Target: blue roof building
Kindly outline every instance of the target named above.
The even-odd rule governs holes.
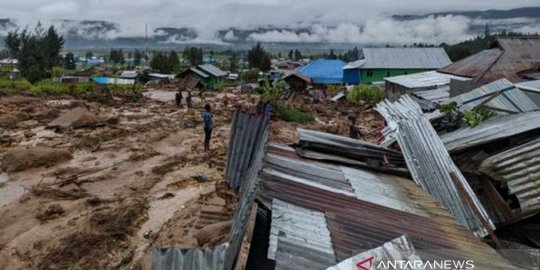
[[[340,60],[322,59],[318,59],[304,66],[297,68],[297,72],[312,79],[315,84],[343,84],[343,69],[346,64],[344,61]]]

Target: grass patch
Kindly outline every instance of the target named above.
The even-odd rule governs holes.
[[[310,114],[305,112],[302,112],[294,108],[288,107],[281,105],[277,107],[277,111],[279,114],[281,119],[288,122],[294,122],[302,124],[306,124],[311,122],[314,121],[314,117]]]
[[[133,91],[133,89],[139,89],[141,86],[127,85],[118,85],[96,86],[93,82],[79,83],[56,83],[49,79],[43,80],[32,85],[32,84],[25,79],[12,80],[5,78],[0,78],[0,90],[6,94],[16,94],[25,91],[37,94],[56,95],[69,95],[76,96],[93,91],[97,88],[106,88],[112,91],[121,91],[119,92]]]

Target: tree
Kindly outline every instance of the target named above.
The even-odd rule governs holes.
[[[238,57],[236,52],[233,52],[230,57],[229,70],[232,72],[237,72],[238,68]]]
[[[167,74],[178,70],[180,63],[178,55],[176,51],[170,51],[168,58],[168,61],[166,66],[167,70],[162,71]]]
[[[9,52],[10,56],[14,58],[18,58],[21,47],[22,37],[26,36],[26,30],[25,30],[19,35],[18,31],[16,30],[13,32],[9,32],[5,39],[5,46],[6,48]]]
[[[51,69],[55,66],[59,65],[62,61],[60,54],[64,44],[64,40],[62,36],[57,33],[54,26],[50,26],[46,33],[41,41],[44,55],[45,53],[45,60],[47,65],[47,69]]]
[[[150,61],[150,67],[155,70],[157,70],[161,72],[164,68],[166,60],[166,58],[162,52],[154,52],[153,55],[152,59]]]
[[[182,54],[183,58],[187,60],[191,65],[199,65],[203,63],[203,52],[202,48],[190,47],[186,47],[183,52]]]
[[[65,69],[70,70],[75,70],[76,66],[75,61],[74,54],[70,52],[68,52],[64,58],[64,65]]]
[[[259,70],[266,71],[270,70],[271,66],[271,58],[270,54],[265,51],[260,42],[257,42],[252,48],[252,49],[248,51],[248,63],[250,68],[258,68]]]
[[[288,58],[289,60],[293,60],[294,58],[294,51],[292,50],[290,50],[288,54]]]
[[[122,49],[117,50],[112,48],[111,49],[109,56],[110,61],[115,64],[122,64],[125,62],[124,55]]]
[[[301,53],[297,48],[294,53],[294,60],[297,61],[301,60],[303,57]]]
[[[331,59],[336,59],[338,58],[333,49],[330,49],[330,52],[328,58]]]
[[[87,59],[92,59],[93,57],[93,53],[90,51],[88,51],[85,56],[86,59],[89,60]]]
[[[484,38],[486,38],[486,39],[490,37],[490,29],[488,24],[486,21],[484,32]]]
[[[447,53],[450,59],[455,62],[456,61],[458,61],[471,55],[472,55],[472,53],[468,46],[461,45],[457,45],[455,46],[451,46],[447,48]]]
[[[60,56],[64,43],[63,37],[57,33],[52,26],[45,32],[39,22],[31,34],[25,29],[19,34],[17,31],[9,32],[5,41],[5,47],[9,50],[11,55],[18,58],[19,62],[19,68],[23,77],[27,78],[32,84],[46,77],[51,77],[53,67],[61,63],[62,59]]]
[[[139,66],[141,63],[143,56],[142,52],[137,49],[134,52],[133,58],[134,56],[133,62],[135,66]]]

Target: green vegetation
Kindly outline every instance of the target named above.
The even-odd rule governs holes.
[[[1,91],[7,94],[12,94],[19,93],[22,91],[30,92],[36,94],[59,95],[71,95],[75,96],[94,91],[94,84],[90,82],[86,83],[74,83],[68,84],[56,83],[51,80],[43,80],[32,85],[27,79],[10,80],[5,78],[0,78],[0,91]],[[139,86],[127,85],[112,85],[110,86],[106,86],[111,88],[111,90],[124,91],[137,91]]]
[[[439,110],[444,113],[449,113],[457,109],[458,107],[458,106],[457,102],[454,101],[446,104],[442,104],[439,106]]]
[[[183,58],[187,60],[188,61],[190,65],[194,66],[198,65],[203,64],[203,55],[204,53],[202,48],[188,47],[186,47],[183,52],[182,54]]]
[[[466,111],[463,113],[465,121],[469,127],[474,127],[487,120],[494,116],[495,114],[493,111],[488,108],[482,106],[472,111]]]
[[[61,64],[62,60],[60,53],[63,47],[64,41],[63,37],[58,34],[52,25],[46,32],[42,27],[39,22],[32,33],[26,29],[19,33],[18,30],[9,32],[5,40],[5,46],[11,57],[19,59],[19,63],[18,68],[20,69],[22,76],[26,78],[29,82],[34,83],[51,76],[52,68]]]
[[[119,64],[123,65],[125,63],[124,54],[122,50],[122,49],[117,50],[115,49],[111,49],[109,54],[109,58],[111,62],[115,64]]]
[[[282,94],[282,90],[285,89],[285,84],[283,80],[279,79],[273,82],[272,84],[265,76],[263,83],[263,100],[268,101],[272,104],[278,104],[281,102]]]
[[[306,124],[312,122],[314,119],[312,115],[308,113],[299,111],[299,110],[281,105],[277,105],[277,111],[279,114],[281,119],[288,122],[294,122],[302,124]]]
[[[370,85],[366,85],[362,84],[362,85],[355,86],[352,90],[347,93],[346,99],[350,102],[357,102],[361,100],[372,106],[381,101],[384,97],[384,91],[378,87]]]
[[[253,69],[254,68],[256,68],[262,71],[269,71],[271,68],[271,55],[265,51],[260,42],[258,42],[253,46],[251,50],[248,51],[248,59],[249,67]]]
[[[491,34],[488,26],[486,24],[486,28],[483,35],[480,35],[470,40],[465,41],[451,46],[445,44],[441,44],[441,47],[445,48],[446,51],[450,59],[455,62],[484,50],[492,48],[495,44],[496,38],[501,37],[538,37],[538,35],[531,35],[519,33],[512,32],[508,32],[504,31],[498,34],[494,35]]]
[[[259,77],[259,69],[255,68],[253,68],[242,72],[240,75],[240,77],[241,81],[246,82],[256,82]]]
[[[169,74],[173,72],[177,72],[179,69],[180,63],[178,55],[175,51],[171,51],[167,54],[162,52],[154,52],[153,57],[150,62],[150,66],[152,69],[157,70],[161,73]]]

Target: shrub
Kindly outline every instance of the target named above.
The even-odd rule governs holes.
[[[3,79],[0,79],[0,89],[22,90],[29,90],[32,88],[32,84],[31,84],[25,79],[10,80],[5,78],[1,78]]]
[[[253,69],[250,69],[241,73],[241,80],[244,82],[256,82],[259,77],[259,69],[255,68],[251,68]]]
[[[294,122],[302,124],[306,124],[312,122],[314,119],[312,115],[308,113],[302,112],[296,109],[279,105],[277,108],[277,112],[278,112],[282,120],[289,122]]]
[[[485,107],[480,107],[472,111],[465,111],[464,114],[464,118],[466,122],[469,127],[474,127],[487,120],[494,116],[495,114],[493,111]]]
[[[351,102],[356,102],[360,100],[364,101],[370,105],[374,105],[379,102],[384,98],[384,91],[378,87],[374,86],[366,85],[359,85],[354,87],[351,91],[348,92],[346,99]]]

